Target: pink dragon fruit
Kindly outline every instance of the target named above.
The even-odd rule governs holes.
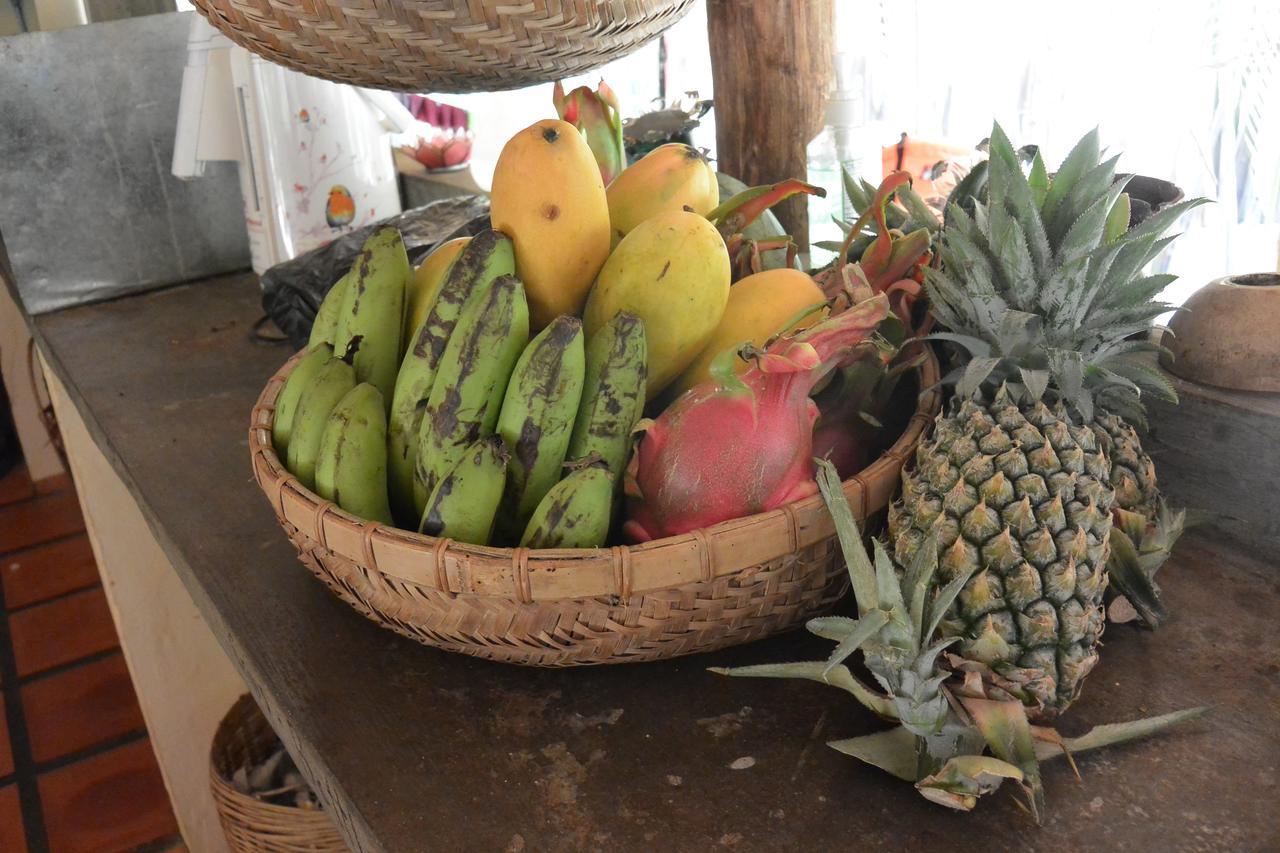
[[[780,338],[755,356],[755,364],[739,377],[733,374],[731,357],[721,357],[713,371],[715,377],[679,397],[656,421],[642,422],[643,435],[629,464],[625,482],[629,508],[623,534],[637,542],[683,533],[734,518],[767,511],[817,492],[812,454],[813,427],[819,411],[809,395],[819,380],[873,333],[890,312],[887,298],[879,294],[795,336]]]

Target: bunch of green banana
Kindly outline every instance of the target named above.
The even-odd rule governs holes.
[[[296,364],[276,397],[272,425],[272,439],[278,458],[285,460],[293,426],[293,419],[305,387],[316,374],[324,363],[333,357],[332,345],[322,341],[310,349]]]
[[[322,301],[314,319],[308,343],[308,349],[313,349],[321,343],[327,343],[332,350],[337,338],[338,322],[346,296],[347,284],[351,277],[350,271],[332,285]]]
[[[400,232],[394,227],[389,226],[380,229],[368,238],[348,275],[335,333],[334,350],[344,352],[351,341],[358,338],[362,342],[352,361],[358,381],[372,383],[383,396],[385,406],[390,406],[398,368],[406,288],[412,273]]]
[[[572,472],[548,491],[534,511],[520,541],[521,546],[532,548],[592,548],[601,546],[605,543],[611,523],[611,509],[614,490],[614,479],[603,462],[597,461]]]
[[[387,492],[386,422],[382,394],[371,383],[359,383],[344,395],[329,413],[320,441],[315,468],[315,491],[321,497],[362,518],[388,524],[392,522]]]
[[[330,413],[339,402],[356,384],[356,374],[351,364],[341,358],[331,357],[322,363],[302,389],[293,418],[287,448],[287,467],[307,489],[315,489],[315,470],[321,442]]]
[[[429,535],[480,545],[488,544],[504,489],[510,456],[502,437],[493,435],[475,442],[466,448],[457,462],[440,481],[429,498],[419,526],[419,531]]]
[[[586,376],[580,405],[567,454],[569,460],[582,460],[594,453],[599,455],[616,482],[620,482],[630,455],[633,430],[644,409],[647,371],[647,350],[644,323],[633,314],[623,312],[618,314],[591,337],[586,350]]]
[[[413,486],[418,434],[425,406],[431,391],[441,359],[466,302],[473,295],[488,289],[497,277],[514,273],[514,255],[511,241],[502,234],[489,230],[476,235],[453,263],[431,308],[410,341],[396,378],[388,425],[389,484],[393,513],[405,526],[416,525],[421,514],[415,510]]]
[[[584,383],[585,361],[582,321],[562,314],[533,339],[523,351],[510,378],[497,424],[497,430],[512,452],[500,526],[513,538],[521,532],[540,501],[559,479],[578,410]]]
[[[512,276],[500,276],[490,287],[467,302],[443,353],[419,429],[414,485],[415,507],[423,509],[439,482],[456,464],[470,444],[493,433],[511,372],[519,355],[528,342],[529,317],[523,285]]]

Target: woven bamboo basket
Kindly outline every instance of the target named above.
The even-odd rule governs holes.
[[[314,76],[369,87],[422,92],[475,92],[517,88],[583,73],[632,52],[683,17],[694,0],[422,0],[193,0],[198,11],[234,42],[274,62]]]
[[[269,380],[251,413],[250,446],[254,475],[304,564],[341,598],[373,621],[423,643],[484,658],[526,665],[559,666],[653,660],[716,649],[774,635],[830,608],[847,590],[847,575],[837,556],[833,522],[818,494],[772,511],[640,545],[581,550],[538,550],[474,546],[362,521],[306,489],[283,466],[272,448],[271,429],[274,401],[300,352]],[[876,461],[844,484],[857,519],[864,520],[885,508],[896,491],[901,469],[940,407],[937,363],[931,352],[918,377],[923,393],[901,437]]]
[[[259,763],[271,754],[279,743],[277,736],[251,696],[246,693],[232,706],[216,730],[211,753],[211,787],[219,817],[230,848],[237,853],[343,853],[348,849],[336,827],[324,811],[311,811],[265,803],[237,791],[229,780],[237,768]]]

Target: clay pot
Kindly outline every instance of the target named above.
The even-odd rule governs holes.
[[[1259,273],[1220,278],[1211,282],[1192,295],[1170,323],[1171,335],[1165,336],[1165,344],[1173,353],[1174,359],[1163,358],[1165,368],[1178,376],[1200,383],[1246,391],[1280,392],[1280,273]]]

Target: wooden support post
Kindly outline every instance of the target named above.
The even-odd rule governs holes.
[[[825,103],[831,79],[833,31],[833,0],[707,0],[708,30],[713,74],[718,168],[753,186],[806,175],[806,145],[822,128]],[[783,225],[802,247],[808,245],[808,225],[804,197],[787,201],[774,209]]]

